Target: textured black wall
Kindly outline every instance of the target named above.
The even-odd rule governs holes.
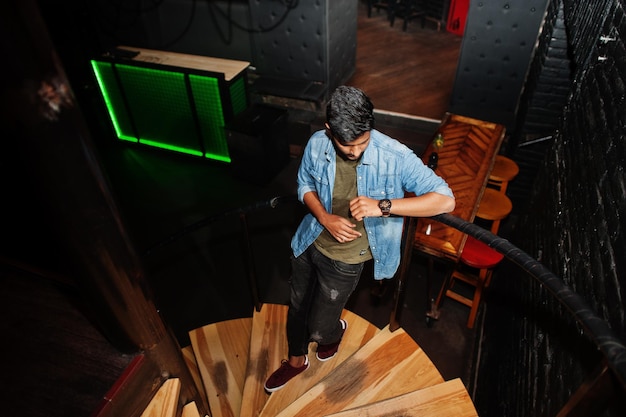
[[[522,91],[535,45],[544,17],[547,0],[503,1],[483,1],[478,0],[470,2],[460,56],[453,89],[450,100],[450,112],[502,124],[510,131],[514,127],[519,97]]]
[[[536,131],[544,134],[556,118],[553,110],[541,112],[553,100],[546,100],[546,87],[541,79],[551,73],[560,89],[570,81],[566,105],[561,112],[542,166],[536,178],[527,211],[519,220],[521,227],[512,241],[539,260],[587,300],[591,307],[611,325],[618,337],[626,341],[625,308],[626,286],[626,245],[623,221],[626,217],[626,47],[626,22],[623,5],[619,0],[601,0],[582,2],[571,0],[551,0],[546,25],[538,47],[543,64],[535,68],[528,82],[527,108],[521,121],[527,132]],[[579,326],[567,318],[567,314],[546,292],[511,265],[504,263],[498,273],[488,294],[483,343],[476,389],[476,402],[480,416],[554,416],[599,362],[599,355]],[[605,410],[594,411],[593,416],[626,416],[626,406],[621,398]],[[551,45],[558,44],[561,50],[563,33],[567,39],[567,54],[551,50]],[[559,20],[563,20],[566,31],[561,31]]]

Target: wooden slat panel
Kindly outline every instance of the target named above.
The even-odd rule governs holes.
[[[340,364],[363,346],[377,334],[380,330],[366,320],[347,310],[343,311],[342,318],[347,321],[348,325],[338,352],[334,358],[325,362],[318,361],[315,357],[316,342],[309,345],[309,350],[310,368],[303,373],[279,391],[272,393],[261,413],[261,417],[275,417],[280,411],[293,402],[333,370]],[[287,352],[284,352],[284,357],[287,357]]]
[[[362,417],[385,416],[420,417],[426,416],[431,417],[474,417],[478,416],[472,401],[463,384],[458,378],[450,381],[387,400],[357,408],[333,414],[327,417]]]
[[[264,389],[265,380],[273,371],[279,367],[287,349],[286,328],[287,305],[264,304],[260,312],[254,312],[252,330],[250,341],[250,349],[241,409],[241,416],[251,417],[259,415],[269,396]]]
[[[155,396],[148,405],[140,417],[176,417],[178,400],[180,391],[180,380],[176,378],[173,378],[166,380],[157,392]]]
[[[444,147],[438,151],[439,161],[436,172],[447,181],[456,198],[456,208],[451,214],[470,222],[474,220],[479,203],[505,132],[504,126],[458,115],[447,114],[437,131],[444,136]],[[450,227],[429,219],[419,219],[414,244],[415,248],[429,254],[456,261],[462,250],[466,235]],[[425,163],[434,150],[431,143],[422,158]]]
[[[238,416],[241,408],[242,395],[249,350],[252,318],[243,318],[212,324],[189,332],[190,338],[207,395],[213,417],[232,416]]]
[[[307,417],[315,415],[325,415],[393,397],[436,384],[442,383],[443,379],[428,357],[403,329],[399,329],[392,333],[387,327],[377,335],[361,349],[341,364],[335,370],[280,413],[279,417]]]

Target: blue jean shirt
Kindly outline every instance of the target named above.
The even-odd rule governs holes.
[[[371,130],[370,141],[357,168],[357,193],[378,200],[403,198],[406,192],[413,192],[417,196],[430,192],[434,192],[453,197],[452,192],[445,181],[424,164],[408,147],[376,130]],[[303,202],[303,197],[307,192],[316,191],[327,212],[332,212],[332,199],[336,168],[336,150],[323,129],[312,134],[305,149],[297,176],[298,188],[298,199]],[[399,265],[401,254],[400,250],[403,225],[403,217],[365,217],[364,224],[374,261],[374,278],[379,280],[393,277]],[[294,256],[298,257],[314,242],[323,230],[322,226],[310,212],[304,217],[291,241]]]

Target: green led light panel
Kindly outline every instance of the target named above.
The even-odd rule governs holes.
[[[116,68],[127,99],[129,109],[139,136],[139,142],[154,146],[158,144],[166,145],[172,149],[188,150],[197,152],[199,140],[188,97],[183,73],[146,68],[129,65],[117,64]]]
[[[189,78],[194,99],[199,119],[200,129],[204,140],[205,156],[209,158],[222,160],[226,162],[230,162],[225,132],[224,128],[225,124],[222,104],[220,94],[218,80],[214,78],[194,75],[190,75]]]
[[[145,145],[231,163],[225,129],[226,121],[247,108],[248,104],[245,75],[234,79],[231,84],[226,84],[220,73],[214,73],[207,71],[206,75],[197,71],[192,73],[185,68],[158,65],[128,60],[119,62],[103,60],[92,60],[91,64],[117,137],[122,140],[137,142]]]
[[[244,78],[242,77],[233,82],[230,86],[230,95],[232,104],[233,114],[236,115],[248,108],[248,103],[245,82]]]
[[[113,68],[113,64],[109,62],[103,62],[92,60],[91,63],[108,111],[111,120],[118,139],[137,142],[138,138],[133,130],[130,115],[126,110],[122,93],[116,80]]]

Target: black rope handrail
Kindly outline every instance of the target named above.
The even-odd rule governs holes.
[[[592,310],[584,299],[560,279],[539,262],[531,257],[526,253],[512,244],[507,240],[492,233],[479,226],[449,214],[441,214],[431,218],[452,227],[477,239],[502,254],[509,260],[516,264],[534,278],[551,293],[554,298],[571,313],[574,318],[581,326],[586,334],[603,354],[607,360],[609,366],[619,381],[624,390],[626,390],[626,346],[614,333],[606,321],[601,318]]]

